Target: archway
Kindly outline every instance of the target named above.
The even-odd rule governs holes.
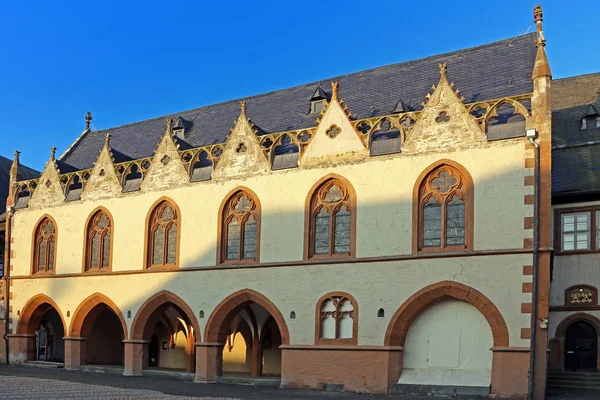
[[[289,344],[289,331],[282,314],[273,303],[260,293],[248,289],[244,289],[229,296],[220,303],[215,309],[208,320],[205,333],[205,343],[215,345],[217,363],[204,366],[208,372],[208,376],[235,375],[250,375],[255,377],[266,376],[281,376],[281,345]],[[236,357],[229,355],[238,345],[242,348],[235,353]]]
[[[21,311],[17,327],[17,334],[21,336],[21,342],[18,350],[21,355],[16,357],[29,361],[43,361],[64,362],[65,358],[65,348],[63,338],[65,335],[65,326],[63,316],[55,302],[47,296],[41,294],[32,298]]]
[[[570,315],[561,321],[557,327],[553,338],[549,341],[550,355],[550,370],[557,371],[593,371],[600,372],[600,352],[597,347],[600,342],[600,319],[590,314],[579,312]]]
[[[120,310],[112,300],[99,293],[95,293],[84,300],[75,311],[70,329],[69,346],[78,346],[78,350],[75,355],[79,354],[79,359],[68,366],[72,368],[79,364],[120,366],[124,365],[124,348],[123,341],[127,336],[127,326]]]
[[[403,376],[404,365],[397,369],[397,376],[390,377],[393,382],[397,380],[401,383],[418,383],[421,378],[429,373],[431,377],[438,374],[435,379],[436,384],[450,386],[475,386],[489,386],[492,377],[492,355],[489,351],[491,347],[507,347],[509,342],[508,329],[503,317],[495,305],[485,296],[474,288],[452,281],[443,281],[425,287],[407,299],[393,316],[388,326],[385,339],[385,346],[404,346],[405,360],[412,367],[419,364],[419,357],[425,359],[424,371],[417,371],[412,380]],[[475,346],[474,341],[478,341],[477,352],[472,353],[467,364],[460,360],[465,348]],[[412,351],[439,355],[439,359],[433,360],[428,356],[408,354]],[[468,335],[473,329],[483,332],[481,338]],[[433,384],[424,380],[421,384]],[[445,321],[452,317],[455,321]],[[408,375],[416,371],[406,371]],[[412,327],[420,332],[411,331]],[[419,350],[419,343],[424,345]],[[463,372],[470,368],[475,370]],[[466,346],[465,341],[472,344]],[[465,330],[465,326],[472,327]],[[440,374],[445,375],[442,380]]]
[[[139,365],[141,369],[153,368],[179,371],[194,372],[195,368],[195,343],[200,331],[198,323],[192,309],[180,298],[169,291],[163,291],[154,295],[143,304],[133,320],[131,338],[134,343],[142,344],[142,352],[133,352],[131,362],[133,366]],[[132,370],[134,374],[140,372]],[[128,361],[126,356],[126,365]]]

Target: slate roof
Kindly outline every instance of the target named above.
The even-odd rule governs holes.
[[[6,208],[6,201],[8,196],[9,186],[9,180],[10,170],[13,161],[0,155],[0,215],[4,213]],[[19,172],[19,180],[24,180],[36,178],[40,176],[40,172],[37,171],[23,165],[20,165]]]
[[[480,46],[412,61],[404,62],[326,79],[316,82],[246,98],[248,115],[262,133],[272,133],[316,126],[317,114],[309,114],[311,98],[320,85],[330,95],[330,82],[339,81],[339,96],[343,98],[356,119],[385,115],[393,112],[399,100],[416,109],[439,78],[438,63],[448,63],[448,78],[455,83],[467,103],[528,93],[533,91],[531,76],[535,57],[535,34],[533,33]],[[117,162],[151,156],[165,131],[167,117],[182,117],[186,126],[185,141],[180,141],[182,148],[195,147],[224,142],[240,112],[239,99],[225,102],[114,128],[86,133],[79,138],[59,161],[61,172],[91,168],[101,149],[106,131],[111,133],[111,146]]]
[[[591,105],[600,110],[600,73],[596,73],[561,79],[553,80],[551,90],[553,110],[552,116],[553,132],[553,149],[552,192],[554,197],[561,196],[600,193],[600,128],[581,130],[581,120]]]

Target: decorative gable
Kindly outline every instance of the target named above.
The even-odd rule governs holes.
[[[29,202],[29,208],[33,209],[38,208],[42,208],[58,206],[64,202],[64,193],[60,183],[59,176],[60,172],[56,164],[55,156],[56,148],[53,146],[51,150],[51,156],[49,161],[47,162],[43,172],[39,179],[38,185]]]
[[[470,147],[474,145],[482,145],[487,142],[486,137],[477,123],[474,116],[469,113],[463,102],[464,98],[458,98],[459,91],[453,89],[454,83],[448,83],[446,76],[446,63],[439,65],[441,77],[438,85],[433,87],[433,94],[427,94],[427,101],[419,118],[407,136],[403,151],[410,154]]]
[[[305,166],[342,161],[357,160],[368,157],[368,153],[359,136],[350,121],[351,112],[347,114],[347,106],[343,106],[343,99],[338,101],[337,95],[338,83],[333,81],[332,86],[332,97],[321,117],[317,122],[319,123],[314,137],[306,149],[300,161],[301,166]]]
[[[168,117],[166,131],[158,145],[156,150],[150,167],[139,189],[144,192],[168,189],[185,185],[189,181],[189,177],[181,160],[177,143],[173,137],[172,129],[173,127],[173,120]]]
[[[248,175],[265,174],[270,171],[270,165],[261,147],[258,139],[251,123],[249,119],[246,115],[246,104],[243,100],[241,103],[241,112],[226,141],[223,153],[215,167],[213,174],[213,179],[217,180],[235,178]]]
[[[90,173],[90,176],[81,195],[81,200],[95,200],[115,197],[122,192],[122,188],[114,168],[114,161],[112,153],[110,149],[110,134],[107,133],[105,137],[105,143],[98,156]]]

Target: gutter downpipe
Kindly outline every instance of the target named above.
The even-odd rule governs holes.
[[[532,302],[531,325],[530,354],[530,370],[528,382],[528,392],[527,399],[532,400],[534,395],[534,375],[536,358],[535,349],[536,351],[537,313],[538,272],[539,238],[539,209],[540,201],[539,197],[540,193],[540,147],[534,137],[529,137],[529,141],[534,147],[535,158],[534,173],[534,235],[532,275]]]
[[[6,216],[5,246],[4,263],[4,290],[5,288],[4,297],[4,332],[3,337],[5,341],[5,348],[6,364],[9,365],[9,342],[8,338],[9,328],[9,315],[10,293],[10,261],[11,241],[10,239],[12,234],[11,230],[12,226],[12,218],[15,210],[11,207],[7,207]]]

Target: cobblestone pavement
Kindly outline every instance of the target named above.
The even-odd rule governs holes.
[[[218,400],[234,400],[231,398],[201,397],[187,397],[168,395],[154,390],[136,389],[127,389],[108,386],[82,383],[68,382],[58,380],[30,377],[8,376],[0,376],[0,399],[6,400],[37,399],[41,398],[50,399],[130,399],[157,400],[182,400],[195,399]]]
[[[66,371],[62,369],[46,369],[29,367],[0,365],[0,400],[31,400],[36,399],[55,400],[94,399],[105,400],[109,399],[176,400],[198,399],[211,400],[233,400],[258,399],[262,400],[299,399],[328,399],[415,400],[422,397],[408,397],[344,393],[304,390],[296,390],[237,385],[209,384],[201,384],[171,379],[143,377],[125,377],[118,375],[87,372]],[[554,393],[547,396],[547,400],[600,400],[600,393]],[[469,400],[469,397],[459,396],[457,400]]]

